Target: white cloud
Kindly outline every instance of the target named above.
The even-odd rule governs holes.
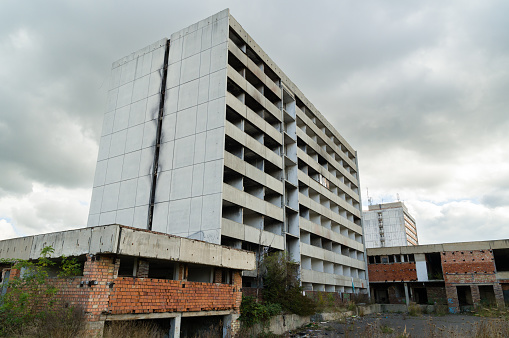
[[[17,49],[25,49],[29,47],[31,47],[34,42],[34,39],[32,39],[31,35],[28,31],[28,30],[24,28],[21,28],[9,35],[9,38],[12,45]]]
[[[72,189],[48,187],[35,183],[31,192],[20,197],[14,196],[4,197],[0,198],[0,218],[4,218],[9,219],[10,225],[14,226],[21,235],[30,235],[67,229],[83,227],[86,225],[91,194],[91,189]]]
[[[406,203],[417,220],[417,226],[420,244],[463,241],[503,239],[509,238],[509,227],[506,226],[509,222],[509,207],[493,209],[467,200],[462,201],[453,201],[439,205],[428,202],[418,201],[407,201]]]
[[[17,237],[19,236],[16,232],[12,224],[11,224],[4,219],[0,219],[0,240],[3,240]]]

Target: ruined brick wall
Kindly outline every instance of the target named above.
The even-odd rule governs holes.
[[[427,294],[428,302],[435,303],[441,305],[443,305],[447,304],[447,297],[446,293],[445,288],[444,286],[426,286],[426,290]]]
[[[413,262],[403,262],[401,263],[390,263],[372,264],[368,264],[369,281],[373,282],[396,281],[413,281],[417,280],[416,264]]]
[[[249,287],[242,287],[242,292],[243,296],[249,297],[253,297],[257,299],[259,300],[257,301],[263,302],[263,288]],[[307,290],[306,293],[308,292]]]
[[[388,287],[388,291],[389,303],[392,304],[405,304],[406,302],[406,298],[405,293],[403,287],[403,285],[392,285]]]
[[[496,281],[494,257],[491,250],[471,250],[466,251],[452,251],[444,252],[441,254],[444,279],[446,283],[495,283]]]
[[[470,285],[471,294],[474,305],[478,305],[480,301],[479,285],[489,285],[493,286],[494,295],[498,306],[503,306],[503,293],[500,285],[497,281],[495,264],[492,250],[466,250],[462,251],[448,251],[441,254],[443,272],[446,289],[448,306],[451,313],[459,312],[459,301],[456,287],[459,285]]]

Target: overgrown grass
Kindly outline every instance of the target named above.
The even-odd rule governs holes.
[[[387,325],[383,325],[379,327],[381,332],[386,334],[390,334],[394,332],[394,329],[390,327]]]
[[[408,307],[408,311],[410,316],[421,316],[422,312],[422,311],[421,307],[417,304],[411,301]]]
[[[155,324],[143,321],[115,321],[105,327],[104,332],[104,338],[122,338],[126,337],[135,338],[161,338],[165,337],[165,332],[157,327]]]
[[[3,329],[3,335],[7,337],[45,338],[47,337],[56,338],[79,337],[84,337],[85,322],[84,311],[80,308],[62,308],[39,314],[38,316],[33,317],[31,321],[17,325],[5,327]]]

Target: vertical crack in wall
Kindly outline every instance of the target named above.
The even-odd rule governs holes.
[[[162,129],[162,121],[164,114],[165,91],[166,87],[166,83],[168,68],[169,49],[170,45],[170,40],[168,40],[166,45],[164,61],[163,72],[161,83],[159,112],[158,116],[156,138],[156,145],[155,149],[153,166],[152,179],[149,208],[148,215],[148,230],[152,230],[152,225],[154,208],[156,188],[157,177],[158,171],[158,162],[160,149],[160,145]]]

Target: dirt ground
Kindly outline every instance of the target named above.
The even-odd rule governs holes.
[[[440,316],[424,315],[416,317],[412,317],[405,314],[397,314],[383,313],[381,314],[373,314],[360,317],[349,317],[339,321],[321,322],[310,324],[303,328],[288,333],[285,337],[427,337],[502,337],[506,336],[508,324],[505,320],[493,318],[484,318],[468,315],[450,315]]]

